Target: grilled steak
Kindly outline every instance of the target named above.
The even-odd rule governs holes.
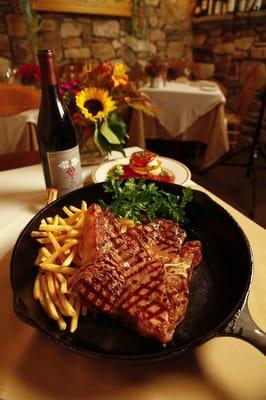
[[[189,282],[191,278],[192,271],[201,260],[201,245],[199,241],[185,241],[186,233],[178,224],[168,220],[159,219],[151,223],[136,226],[122,233],[117,219],[108,211],[103,211],[98,205],[93,205],[88,209],[86,217],[83,242],[84,252],[82,267],[78,269],[72,281],[72,290],[76,291],[92,310],[105,313],[115,318],[119,318],[134,328],[142,335],[151,337],[163,343],[168,343],[172,339],[176,326],[184,319],[189,297]]]

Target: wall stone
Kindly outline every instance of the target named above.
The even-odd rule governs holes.
[[[85,60],[91,56],[91,52],[89,48],[71,48],[64,50],[64,55],[67,60]]]
[[[0,34],[0,52],[1,56],[8,56],[10,52],[9,42],[8,35],[4,34]]]
[[[184,44],[181,40],[180,42],[173,42],[168,44],[166,53],[169,60],[173,59],[172,60],[176,59],[180,59],[183,57],[184,49]]]
[[[222,84],[226,89],[227,106],[230,107],[240,93],[248,73],[255,65],[260,67],[260,86],[266,85],[266,31],[265,18],[256,18],[250,16],[249,24],[242,20],[242,22],[237,20],[231,22],[220,20],[215,21],[210,17],[205,18],[205,22],[193,23],[193,33],[194,37],[193,54],[194,61],[205,63],[209,62],[213,64],[214,68],[214,79]]]
[[[26,35],[26,30],[23,17],[21,15],[9,14],[10,15],[6,15],[7,31],[8,35],[12,37],[24,38]]]
[[[88,23],[84,25],[82,34],[81,39],[82,37],[83,44],[89,46],[92,40],[92,30],[90,22],[88,25]]]
[[[63,39],[62,43],[64,48],[80,48],[82,45],[82,41],[80,37],[69,37],[65,39]]]
[[[222,43],[214,46],[213,51],[216,54],[233,54],[235,50],[236,47],[235,47],[234,43]]]
[[[242,37],[242,38],[234,40],[234,44],[236,49],[245,50],[246,50],[250,49],[252,44],[254,43],[255,39],[254,37]]]
[[[42,32],[49,31],[56,31],[58,27],[57,25],[57,21],[56,20],[51,18],[47,18],[47,19],[42,20],[40,28]]]
[[[119,37],[120,26],[118,21],[116,20],[103,21],[101,20],[94,20],[92,24],[92,31],[94,36],[98,37],[115,38]]]
[[[101,61],[109,60],[113,60],[116,56],[113,46],[108,42],[103,43],[99,42],[100,43],[92,43],[91,47],[91,51],[93,55],[93,57]]]
[[[155,42],[165,40],[165,32],[159,29],[153,29],[150,31],[149,38],[152,42]]]
[[[130,67],[137,62],[143,63],[152,58],[157,57],[163,60],[185,57],[191,57],[192,33],[190,14],[191,10],[188,5],[194,1],[181,1],[174,5],[173,0],[147,0],[139,22],[141,26],[136,33],[132,34],[132,19],[120,17],[95,15],[80,15],[68,13],[52,13],[38,12],[41,20],[35,45],[36,49],[49,47],[55,51],[57,62],[62,63],[89,58],[89,62],[123,59]],[[17,64],[32,59],[31,47],[24,44],[28,41],[22,15],[9,13],[7,19],[8,31],[2,33],[8,36],[12,57],[12,64]],[[4,47],[4,38],[0,39],[0,46]],[[144,29],[140,29],[143,24]]]
[[[70,22],[70,21],[68,22],[64,22],[61,24],[60,35],[63,38],[79,36],[82,32],[83,28],[83,25],[80,23]]]

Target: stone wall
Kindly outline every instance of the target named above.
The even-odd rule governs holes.
[[[202,18],[202,22],[194,20],[193,28],[194,42],[193,48],[194,50],[194,60],[206,63],[213,63],[215,66],[215,76],[227,85],[233,80],[238,84],[243,82],[243,75],[247,65],[261,64],[265,67],[266,59],[266,12],[261,12],[255,17],[248,16],[240,18],[212,19],[212,17]]]
[[[126,18],[96,15],[51,13],[37,13],[40,19],[36,38],[34,42],[35,53],[38,48],[52,48],[55,52],[58,64],[62,64],[87,60],[94,62],[109,60],[113,61],[122,60],[130,66],[135,65],[136,61],[143,64],[149,59],[156,57],[165,61],[183,58],[214,66],[214,79],[218,80],[225,88],[227,100],[227,104],[231,104],[238,95],[243,84],[245,72],[251,65],[260,64],[265,74],[266,52],[266,11],[258,13],[254,16],[235,17],[229,16],[212,16],[195,19],[191,19],[191,12],[194,0],[146,0],[146,5],[141,23],[145,29],[132,33],[132,18]],[[0,65],[7,62],[16,65],[26,62],[31,62],[34,54],[32,43],[27,35],[23,17],[18,8],[19,0],[0,0]]]
[[[132,34],[132,22],[131,18],[112,17],[108,16],[53,13],[38,13],[41,18],[35,44],[35,48],[52,48],[55,52],[58,63],[91,61],[122,60],[130,66],[134,65],[138,59],[139,63],[154,57],[164,60],[186,58],[191,60],[192,55],[191,12],[191,1],[181,0],[174,2],[170,0],[146,0],[143,18],[146,28]],[[32,57],[32,49],[27,36],[23,16],[13,8],[13,12],[6,12],[4,17],[6,24],[6,32],[0,32],[0,50],[4,57],[10,58],[15,65],[31,61]]]
[[[262,11],[248,15],[224,16],[214,16],[205,17],[193,20],[193,33],[194,39],[193,52],[194,60],[198,62],[214,64],[214,78],[222,84],[225,90],[227,101],[227,106],[234,108],[237,99],[245,82],[246,74],[257,64],[260,72],[261,87],[266,84],[266,12]],[[259,102],[255,102],[252,110],[248,118],[247,130],[253,130],[257,120],[258,112],[260,106]]]

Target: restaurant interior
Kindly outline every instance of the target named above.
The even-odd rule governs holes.
[[[266,325],[265,278],[266,208],[266,6],[265,0],[39,0],[0,0],[0,190],[1,218],[4,222],[0,250],[0,285],[5,301],[0,301],[0,312],[8,323],[0,333],[0,399],[15,400],[73,399],[118,400],[127,399],[264,400],[266,391],[265,336]],[[213,241],[222,237],[218,252],[227,274],[211,276],[221,291],[226,291],[226,279],[237,281],[235,272],[232,278],[228,262],[236,265],[240,277],[235,291],[243,280],[243,293],[231,312],[226,311],[233,300],[233,283],[226,294],[228,303],[223,320],[230,323],[223,329],[225,323],[184,345],[174,344],[159,351],[144,341],[137,341],[125,350],[132,333],[124,339],[122,330],[109,335],[102,334],[104,324],[82,325],[82,331],[73,342],[68,333],[60,335],[38,316],[36,323],[35,307],[28,307],[22,272],[17,272],[19,261],[25,257],[25,265],[33,259],[26,248],[29,226],[16,243],[22,229],[49,203],[50,188],[43,181],[38,133],[38,118],[42,93],[41,74],[37,54],[46,48],[53,51],[60,94],[72,117],[77,131],[84,185],[89,185],[88,194],[95,197],[91,184],[102,183],[115,165],[132,165],[135,152],[145,150],[158,160],[159,173],[143,172],[136,168],[131,176],[165,181],[204,192],[214,200],[214,205],[199,195],[198,207],[209,206],[205,230],[214,237],[203,252],[210,264],[214,260]],[[85,125],[75,100],[79,91],[100,85],[103,90],[106,77],[112,81],[115,105],[127,139],[102,149],[92,133],[92,123]],[[207,293],[216,300],[212,307],[205,301],[199,314],[217,317],[220,311],[219,301],[202,277],[201,298]],[[236,327],[234,317],[244,310],[243,319],[248,328]],[[84,338],[85,330],[87,335],[99,335],[98,342]],[[245,267],[250,275],[246,279],[240,269],[242,260]],[[19,346],[5,343],[11,338],[18,341]],[[189,323],[181,333],[185,337],[190,328]],[[11,290],[9,286],[9,265],[11,265]],[[123,104],[117,104],[124,92]],[[70,208],[68,218],[75,212]]]
[[[218,3],[186,1],[148,1],[146,5],[141,1],[131,9],[130,2],[124,2],[118,11],[112,11],[113,5],[99,6],[99,10],[87,10],[78,5],[70,5],[68,1],[59,2],[59,6],[53,6],[52,2],[37,2],[31,10],[27,9],[27,2],[13,1],[1,1],[0,19],[1,29],[1,56],[0,61],[1,81],[16,83],[39,87],[39,83],[32,76],[35,72],[25,70],[23,78],[17,71],[27,64],[31,68],[38,64],[36,53],[38,49],[49,48],[54,50],[60,78],[64,80],[68,79],[86,62],[96,65],[102,61],[124,62],[128,68],[129,76],[138,87],[148,83],[149,76],[145,72],[145,66],[151,62],[167,66],[168,81],[190,79],[195,84],[210,85],[212,81],[218,86],[225,98],[223,108],[227,141],[207,166],[212,168],[197,169],[197,157],[200,153],[199,146],[205,146],[209,136],[202,131],[208,129],[209,117],[196,129],[201,131],[185,138],[177,128],[172,136],[167,133],[143,132],[145,143],[141,140],[141,144],[163,156],[168,156],[185,163],[191,168],[195,180],[204,184],[246,215],[254,218],[256,222],[265,227],[266,219],[264,209],[265,189],[265,174],[257,164],[265,164],[262,155],[265,138],[265,124],[262,120],[259,136],[259,154],[256,158],[255,169],[258,176],[254,185],[252,175],[247,172],[249,167],[252,149],[248,147],[254,139],[261,107],[262,98],[257,95],[265,88],[266,73],[265,68],[265,2],[259,7],[250,7],[248,0],[243,12],[243,5],[236,6],[232,14],[231,5],[218,8]],[[19,97],[16,101],[21,104],[16,111],[8,110],[7,95],[4,86],[1,90],[1,117],[6,116],[26,110],[38,108],[38,95],[29,95],[31,103],[21,102]],[[25,150],[36,150],[38,147],[36,139],[33,143],[2,144],[1,154]],[[231,161],[235,164],[244,164],[239,168],[223,165],[222,158],[244,146],[248,148]],[[24,161],[32,163],[37,154],[20,154]],[[140,133],[130,132],[130,143],[139,145],[139,139],[133,138]],[[256,205],[251,199],[256,190]],[[174,101],[182,102],[183,98]],[[207,111],[201,111],[201,116]],[[3,163],[7,165],[5,157]]]

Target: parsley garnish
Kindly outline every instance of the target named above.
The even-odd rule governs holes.
[[[114,170],[107,175],[106,181],[103,185],[105,192],[111,193],[112,197],[111,205],[107,206],[103,201],[100,202],[102,207],[110,207],[115,216],[121,216],[132,220],[136,223],[140,223],[146,221],[151,221],[157,218],[167,218],[180,223],[185,222],[185,207],[187,203],[192,201],[192,191],[190,188],[184,187],[181,196],[170,193],[158,188],[155,183],[149,183],[142,179],[136,181],[133,177],[126,180],[121,180],[119,175],[123,174],[123,169],[121,166],[117,166]]]

